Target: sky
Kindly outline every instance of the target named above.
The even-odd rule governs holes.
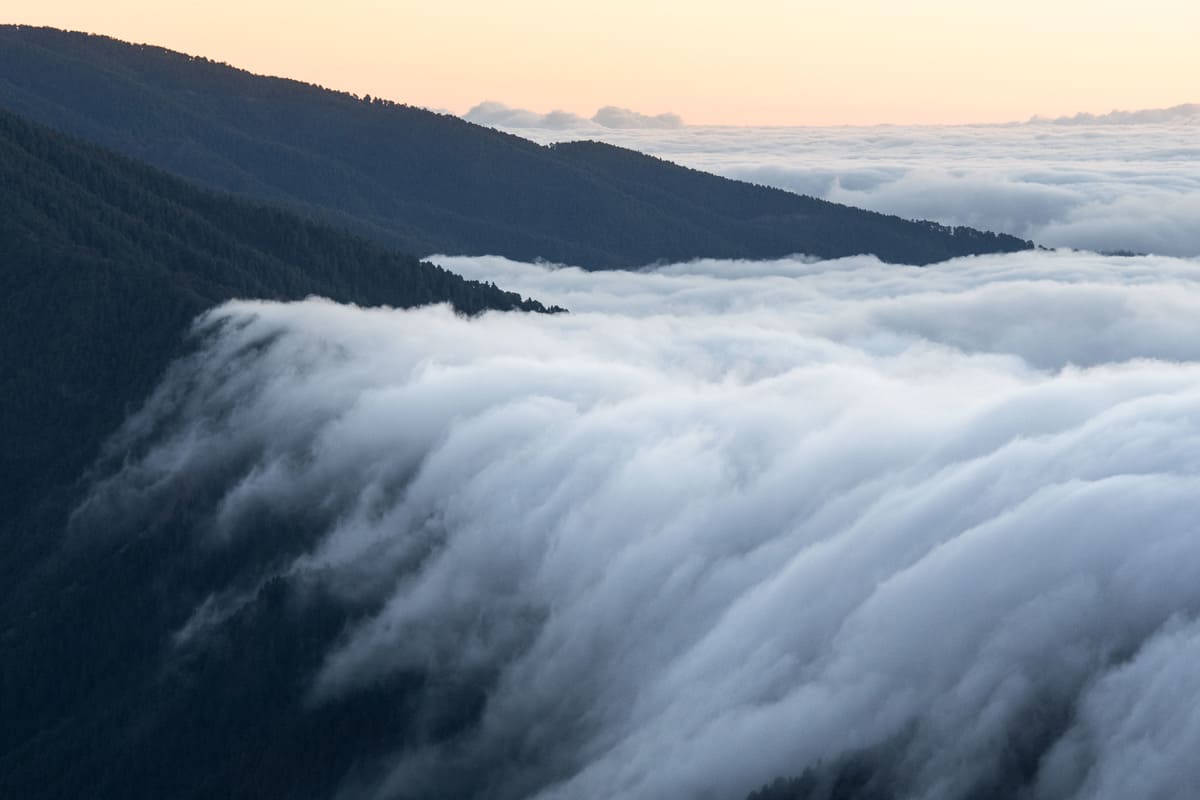
[[[1005,3],[952,0],[766,0],[610,0],[588,3],[537,0],[430,2],[355,0],[337,3],[225,0],[113,0],[8,0],[2,21],[84,30],[202,55],[261,73],[292,77],[334,88],[462,113],[485,99],[542,111],[561,109],[586,116],[609,104],[653,114],[676,112],[691,124],[788,125],[997,122],[1126,108],[1163,107],[1196,100],[1194,76],[1200,73],[1200,5],[1190,0],[1011,0]]]

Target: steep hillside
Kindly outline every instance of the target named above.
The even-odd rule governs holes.
[[[404,307],[447,301],[468,314],[492,308],[543,310],[539,304],[459,276],[291,214],[202,190],[161,172],[0,111],[0,435],[6,444],[0,456],[0,507],[4,507],[6,528],[49,482],[68,482],[94,456],[96,445],[146,393],[180,345],[190,320],[203,310],[231,298],[301,299],[314,294],[346,302]]]

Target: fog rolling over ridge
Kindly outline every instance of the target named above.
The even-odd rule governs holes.
[[[1200,255],[1200,105],[1188,104],[1166,109],[1087,115],[1006,125],[832,127],[734,127],[688,126],[673,130],[559,129],[535,126],[528,113],[511,110],[508,118],[492,117],[490,124],[509,128],[522,136],[543,142],[585,137],[629,147],[706,171],[886,213],[1009,233],[1047,246],[1188,256]]]
[[[176,514],[201,557],[213,559],[265,531],[313,530],[303,553],[264,559],[200,597],[166,658],[215,646],[268,585],[283,584],[365,609],[322,655],[297,700],[317,710],[401,674],[421,674],[421,712],[438,720],[441,707],[474,692],[478,712],[457,730],[360,763],[343,781],[341,797],[740,798],[769,780],[854,759],[896,797],[1163,798],[1200,783],[1200,621],[1198,502],[1200,495],[1200,264],[1183,260],[1026,252],[966,259],[922,270],[859,258],[828,262],[694,262],[643,273],[590,273],[490,259],[434,259],[447,268],[573,309],[570,315],[487,314],[468,320],[439,307],[410,311],[366,310],[324,302],[225,304],[198,323],[204,346],[173,369],[155,395],[114,440],[73,523],[75,537],[147,529]]]

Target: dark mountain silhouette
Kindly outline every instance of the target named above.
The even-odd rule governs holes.
[[[710,175],[610,145],[582,142],[546,147],[450,116],[283,79],[258,76],[204,59],[98,36],[41,28],[0,26],[0,106],[212,187],[282,204],[414,253],[496,254],[527,260],[541,258],[599,269],[702,257],[768,258],[803,253],[827,258],[873,252],[885,261],[925,264],[963,255],[1026,249],[1031,244],[1013,237],[902,219]]]

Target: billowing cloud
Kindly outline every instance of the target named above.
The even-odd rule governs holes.
[[[1186,256],[1200,255],[1200,149],[1196,137],[1194,105],[1161,111],[1131,113],[1119,126],[1106,117],[1060,125],[1045,123],[982,126],[799,128],[748,128],[688,126],[677,130],[633,130],[597,129],[587,135],[706,171],[909,218],[929,219],[948,225],[968,225],[1012,234],[1048,246]],[[544,143],[579,137],[542,129],[527,129],[519,133]]]
[[[606,106],[598,110],[592,118],[586,119],[570,112],[555,110],[544,114],[524,109],[514,108],[495,101],[487,101],[472,108],[462,116],[465,120],[478,124],[500,128],[519,129],[539,129],[543,131],[623,129],[639,130],[676,129],[684,126],[682,118],[672,113],[649,115],[616,106]]]
[[[457,796],[581,798],[739,797],[771,778],[861,755],[904,797],[1128,798],[1181,796],[1200,783],[1200,686],[1195,669],[1200,633],[1200,262],[1037,252],[965,259],[921,270],[860,258],[829,262],[693,262],[640,273],[595,273],[490,259],[437,258],[445,266],[573,309],[570,315],[489,314],[465,320],[443,306],[411,311],[365,310],[326,303],[228,303],[199,322],[205,346],[180,364],[110,446],[116,466],[77,515],[161,513],[166,499],[218,487],[195,533],[216,549],[251,533],[266,508],[319,527],[318,542],[276,574],[377,602],[309,678],[313,703],[349,695],[398,670],[429,669],[451,683],[486,687],[481,720],[450,744],[396,753],[380,772],[347,787],[347,796],[430,796],[434,785]],[[200,640],[242,601],[234,586],[199,607],[185,635]]]

